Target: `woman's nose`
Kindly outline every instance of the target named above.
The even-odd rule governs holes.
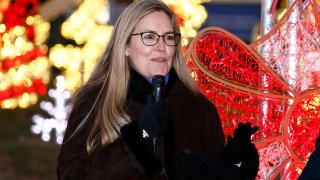
[[[159,38],[159,40],[157,44],[156,45],[157,49],[161,51],[164,51],[166,47],[165,48],[166,45],[163,38]]]

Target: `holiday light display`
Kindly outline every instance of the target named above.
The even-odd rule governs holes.
[[[70,45],[65,46],[58,44],[51,48],[49,58],[51,63],[56,67],[63,70],[63,74],[66,79],[66,89],[74,91],[87,80],[104,48],[107,43],[113,28],[106,23],[109,21],[109,6],[108,1],[102,0],[90,1],[92,0],[85,0],[79,7],[62,25],[61,31],[63,36],[76,42],[79,46],[77,47]]]
[[[290,149],[287,162],[282,163],[288,167],[283,176],[288,179],[295,179],[301,171],[313,150],[315,149],[314,144],[316,139],[319,135],[319,124],[320,118],[317,114],[320,109],[320,96],[319,84],[320,72],[319,66],[320,48],[319,44],[320,40],[320,14],[316,2],[312,0],[303,1],[298,1],[294,2],[291,7],[275,27],[266,35],[252,45],[273,70],[285,80],[288,84],[287,86],[291,88],[291,92],[294,97],[285,120],[283,126],[283,136],[277,137],[276,141],[283,140]],[[282,169],[276,169],[276,175]]]
[[[46,101],[41,102],[40,105],[41,109],[48,113],[49,119],[39,114],[35,114],[32,118],[34,124],[31,128],[31,131],[36,134],[41,134],[42,141],[50,141],[53,131],[55,131],[56,142],[60,144],[62,143],[64,134],[67,124],[67,117],[70,110],[70,106],[67,101],[71,98],[72,94],[70,91],[65,90],[65,82],[63,76],[56,76],[56,89],[49,89],[49,96],[53,98],[54,103]]]
[[[50,26],[47,22],[43,21],[41,17],[36,14],[38,9],[39,4],[39,0],[15,0],[17,1],[1,0],[0,25],[0,102],[1,108],[14,108],[18,107],[25,108],[32,104],[37,103],[38,95],[42,96],[46,94],[46,85],[49,80],[49,64],[46,55],[47,47],[43,44],[47,38]]]
[[[206,0],[162,0],[165,4],[169,6],[174,12],[177,15],[179,23],[182,36],[181,41],[183,47],[187,47],[189,45],[189,41],[196,36],[198,30],[202,24],[207,18],[207,13],[205,8],[200,4],[208,1]]]
[[[200,32],[193,42],[187,53],[187,61],[193,76],[203,93],[216,105],[222,120],[225,133],[230,135],[239,122],[243,121],[258,125],[260,129],[253,137],[259,150],[260,161],[258,179],[297,179],[313,150],[316,139],[319,135],[320,123],[320,86],[319,81],[320,73],[319,66],[320,46],[319,11],[313,0],[296,1],[274,28],[251,47],[227,31],[217,28],[207,28]],[[292,16],[297,16],[293,12],[299,8],[299,17],[293,17],[297,20],[292,22]],[[292,37],[292,32],[298,33]],[[292,72],[296,73],[293,77]],[[253,49],[257,50],[258,54]]]
[[[112,30],[112,26],[105,25],[109,19],[109,15],[108,4],[103,0],[95,1],[85,0],[80,6],[75,13],[73,13],[69,19],[64,22],[61,29],[63,34],[66,38],[75,40],[79,47],[75,47],[71,45],[64,46],[59,44],[50,49],[50,62],[56,67],[64,70],[63,75],[56,77],[57,83],[57,89],[53,90],[49,90],[49,96],[54,99],[54,105],[50,102],[44,101],[40,103],[40,107],[49,114],[50,118],[46,118],[39,114],[34,115],[31,120],[35,123],[31,126],[31,131],[36,134],[41,134],[42,141],[50,141],[53,131],[55,131],[56,141],[60,145],[62,142],[67,123],[67,118],[70,108],[67,102],[71,97],[72,95],[71,91],[74,91],[86,81],[92,71],[95,64],[109,38]]]

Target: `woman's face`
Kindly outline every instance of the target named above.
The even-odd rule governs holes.
[[[156,45],[152,46],[146,46],[143,42],[140,34],[131,36],[131,39],[128,44],[125,51],[126,56],[130,57],[132,67],[138,72],[142,75],[150,78],[155,75],[166,75],[169,71],[172,65],[173,60],[175,52],[175,46],[167,46],[164,42],[162,36]],[[173,33],[174,31],[171,21],[168,16],[163,12],[155,12],[147,15],[140,20],[137,24],[133,32],[133,34],[145,32],[151,32],[155,33],[159,35],[164,35],[168,33]],[[154,37],[158,38],[157,36]]]

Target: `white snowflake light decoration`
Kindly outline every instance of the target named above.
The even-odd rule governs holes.
[[[56,84],[56,89],[49,89],[49,96],[54,99],[54,104],[50,102],[44,101],[40,103],[40,108],[47,112],[52,118],[46,118],[37,113],[31,118],[34,123],[31,128],[31,131],[36,134],[41,134],[42,140],[44,141],[48,141],[51,139],[52,131],[55,130],[56,140],[57,143],[61,145],[63,138],[67,123],[67,117],[70,110],[70,105],[67,104],[67,100],[71,99],[72,93],[69,91],[65,90],[65,81],[63,76],[56,76],[57,83]]]

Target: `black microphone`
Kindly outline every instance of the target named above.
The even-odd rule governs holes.
[[[165,86],[165,77],[161,75],[155,75],[154,77],[153,75],[152,81],[153,93],[152,91],[153,95],[152,93],[154,99],[154,103],[155,102],[163,101],[164,100]]]
[[[154,102],[164,101],[165,91],[165,77],[161,75],[154,75],[152,79],[152,86],[153,90],[152,93]],[[165,179],[166,180],[168,180],[169,179],[164,168],[162,166],[161,172]],[[157,158],[158,158],[155,147],[156,143],[156,136],[153,140],[154,150],[155,155],[156,153]]]

